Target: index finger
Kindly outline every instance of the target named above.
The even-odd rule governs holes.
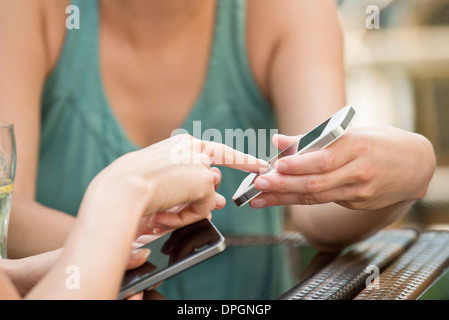
[[[343,136],[333,144],[326,148],[320,150],[316,150],[299,155],[295,155],[287,156],[279,160],[274,164],[274,168],[280,173],[294,175],[319,174],[329,172],[335,170],[352,161],[357,157],[357,153],[347,137]]]
[[[244,171],[249,172],[259,173],[264,172],[270,167],[269,163],[263,160],[236,150],[224,144],[214,142],[206,141],[202,141],[201,149],[203,153],[207,154],[209,156],[212,165],[224,166]]]

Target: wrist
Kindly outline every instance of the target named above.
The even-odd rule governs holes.
[[[108,212],[112,210],[122,212],[128,216],[133,215],[139,218],[143,215],[151,211],[151,205],[153,202],[155,191],[154,183],[132,175],[121,175],[117,177],[98,176],[93,180],[86,191],[85,197],[83,198],[83,202],[90,207],[102,208],[101,211]]]

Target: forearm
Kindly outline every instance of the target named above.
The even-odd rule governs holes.
[[[295,225],[304,235],[312,246],[322,251],[337,251],[352,243],[365,239],[391,224],[405,214],[413,205],[414,201],[404,201],[381,209],[373,210],[354,210],[343,207],[335,203],[330,203],[306,206],[294,205],[289,207],[289,212],[292,220]]]
[[[97,175],[87,189],[78,213],[77,220],[63,248],[60,258],[55,266],[29,294],[26,298],[35,299],[116,299],[136,233],[144,215],[151,217],[150,221],[157,228],[174,229],[208,217],[218,205],[214,186],[219,185],[220,175],[210,168],[210,162],[218,161],[216,158],[204,159],[203,154],[190,154],[193,158],[207,160],[201,165],[190,165],[173,161],[173,148],[178,148],[179,143],[189,146],[201,144],[206,149],[207,145],[193,138],[180,137],[164,141],[142,150],[130,153],[119,158]],[[190,204],[174,214],[169,209],[181,204]],[[79,286],[72,287],[69,282],[72,276],[79,279]],[[259,163],[253,170],[258,173],[262,170],[263,164]],[[233,166],[238,169],[243,169],[242,165],[233,162]],[[233,150],[232,159],[242,155]],[[222,164],[230,152],[222,154]]]
[[[20,297],[18,293],[13,284],[6,273],[0,268],[0,300],[5,300],[20,299]]]
[[[8,257],[14,259],[21,258],[57,249],[63,246],[75,222],[75,218],[62,212],[46,207],[27,197],[15,192],[13,198],[9,230],[8,235]]]
[[[0,260],[0,268],[6,273],[10,280],[14,285],[19,294],[23,297],[32,289],[53,266],[55,261],[60,257],[61,249],[58,250],[50,251],[43,254],[35,255],[21,259],[6,259]]]
[[[137,199],[129,198],[125,195],[118,197],[120,193],[107,195],[101,189],[101,193],[95,192],[89,193],[82,203],[76,223],[64,247],[61,257],[54,267],[30,293],[26,298],[33,299],[116,299],[120,283],[131,249],[131,244],[135,236],[138,223],[142,213],[142,209],[129,204],[138,203]],[[79,287],[67,286],[67,280],[71,275],[79,278]],[[107,226],[103,228],[104,221],[108,221]]]

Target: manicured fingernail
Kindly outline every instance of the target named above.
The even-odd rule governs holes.
[[[255,185],[256,189],[260,190],[261,191],[269,189],[269,182],[265,179],[260,178],[256,180]]]
[[[152,230],[153,234],[157,235],[163,232],[164,231],[166,230],[162,228],[153,228]]]
[[[263,160],[259,160],[261,159],[258,160],[260,165],[259,174],[263,174],[268,171],[267,170],[271,168],[270,164],[267,162]]]
[[[216,205],[222,207],[220,206],[225,206],[226,203],[226,199],[221,195],[217,193],[215,195]]]
[[[140,248],[133,250],[132,254],[131,259],[136,260],[145,258],[146,259],[150,255],[151,251],[149,248]]]
[[[250,204],[252,206],[250,207],[256,208],[260,208],[264,207],[267,203],[265,199],[261,198],[257,198],[253,200],[252,200]]]
[[[287,171],[287,164],[282,161],[278,161],[275,163],[275,167],[276,171],[280,172],[284,172]]]
[[[211,170],[211,171],[214,176],[214,184],[217,184],[220,178],[220,175],[216,172]]]

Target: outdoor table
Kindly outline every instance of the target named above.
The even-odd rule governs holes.
[[[287,232],[272,236],[226,236],[227,247],[224,252],[176,276],[185,279],[203,279],[192,285],[178,286],[188,299],[265,300],[345,300],[356,299],[360,300],[383,299],[449,299],[449,231],[429,228],[421,230],[412,228],[390,227],[379,232],[370,238],[350,246],[338,253],[324,253],[313,249],[299,232]]]

